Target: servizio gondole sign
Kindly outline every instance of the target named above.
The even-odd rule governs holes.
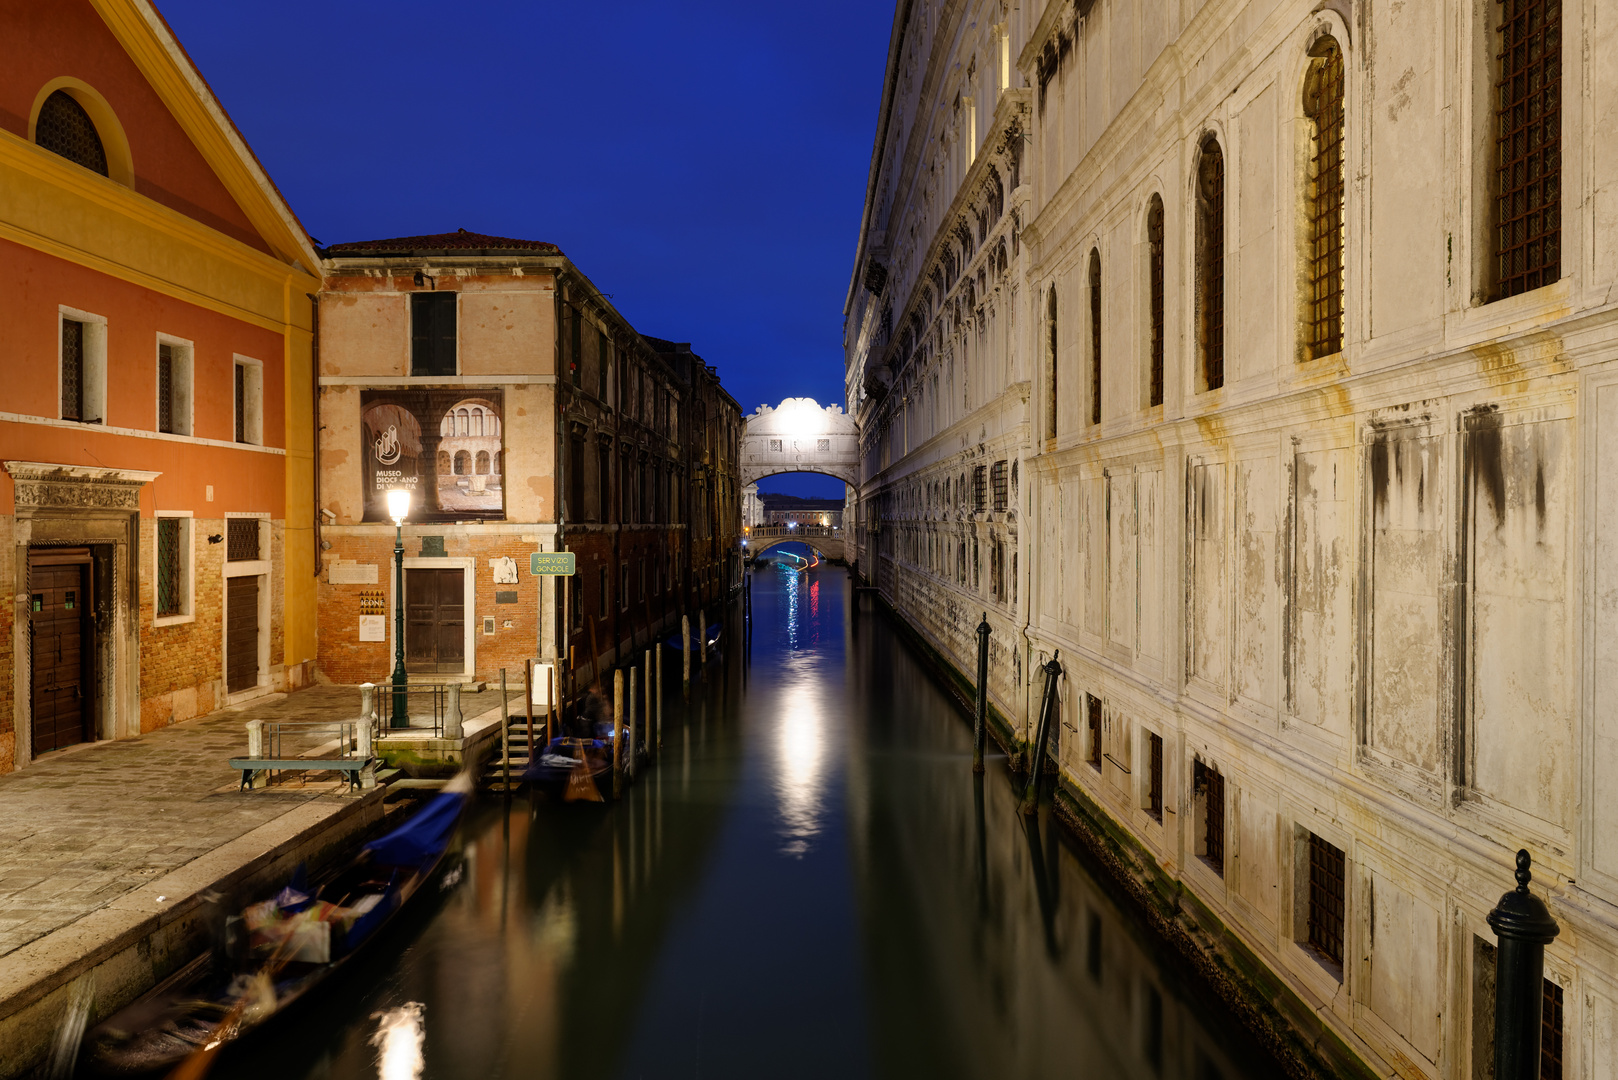
[[[530,571],[532,576],[574,576],[576,572],[576,553],[568,551],[562,552],[530,552]]]

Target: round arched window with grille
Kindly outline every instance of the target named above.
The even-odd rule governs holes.
[[[107,156],[100,136],[90,116],[79,102],[63,89],[50,94],[40,109],[35,128],[35,140],[38,145],[101,175],[109,175]]]

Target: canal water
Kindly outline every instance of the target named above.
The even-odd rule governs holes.
[[[712,663],[682,706],[676,653],[669,653],[662,757],[616,805],[485,801],[466,826],[464,863],[454,880],[289,1031],[230,1068],[237,1076],[355,1080],[546,1078],[1180,1077],[1205,1080],[1276,1075],[1233,1018],[1135,917],[1122,897],[1066,840],[1047,814],[1026,825],[1004,759],[991,757],[986,778],[972,776],[970,727],[868,598],[859,614],[847,571],[824,566],[806,572],[764,567],[753,575],[754,633],[749,651],[731,621],[721,663]]]

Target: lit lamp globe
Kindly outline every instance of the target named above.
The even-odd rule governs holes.
[[[389,516],[398,526],[408,517],[411,499],[411,492],[407,489],[398,488],[387,491],[386,498]]]

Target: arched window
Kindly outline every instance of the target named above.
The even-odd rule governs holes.
[[[1160,197],[1154,193],[1148,207],[1146,225],[1148,252],[1148,314],[1149,406],[1162,406],[1164,399],[1164,231],[1163,204]]]
[[[488,475],[490,471],[490,454],[486,451],[478,451],[475,460],[475,470],[477,475]]]
[[[103,176],[109,176],[107,156],[100,136],[92,120],[81,104],[64,90],[57,90],[49,95],[41,107],[36,123],[35,140],[38,145]]]
[[[469,452],[465,450],[460,450],[455,453],[454,458],[454,475],[469,475],[471,470],[471,458]]]
[[[1058,423],[1058,318],[1056,289],[1053,282],[1048,291],[1045,359],[1046,379],[1044,438],[1056,439]]]
[[[458,425],[460,434],[464,436],[470,434],[470,410],[465,407],[461,407],[457,412]]]
[[[1198,341],[1202,372],[1201,382],[1204,390],[1219,389],[1224,383],[1225,170],[1222,152],[1216,138],[1210,133],[1202,143],[1197,172],[1198,249]]]
[[[1561,139],[1560,101],[1564,86],[1560,64],[1562,37],[1561,0],[1504,0],[1496,11],[1498,38],[1491,42],[1497,65],[1495,72],[1495,253],[1497,257],[1497,300],[1541,287],[1560,279]]]
[[[1345,123],[1344,63],[1340,48],[1332,37],[1324,36],[1310,49],[1311,60],[1304,84],[1303,110],[1311,125],[1309,167],[1304,195],[1307,215],[1307,257],[1304,263],[1307,308],[1303,322],[1305,358],[1316,358],[1340,352],[1343,340],[1344,143]]]
[[[1090,394],[1090,422],[1093,426],[1101,422],[1101,387],[1102,365],[1101,347],[1102,337],[1102,285],[1100,257],[1098,249],[1092,249],[1089,264],[1090,319]]]
[[[477,408],[472,411],[472,434],[479,436],[484,436],[484,421],[485,413],[482,408]]]

